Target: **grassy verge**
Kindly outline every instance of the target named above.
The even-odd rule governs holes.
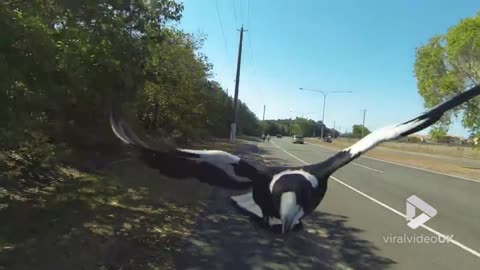
[[[474,160],[467,162],[463,161],[456,157],[442,158],[437,158],[433,156],[426,156],[400,151],[391,151],[390,149],[386,149],[382,147],[378,147],[369,151],[365,156],[379,159],[415,167],[453,175],[463,177],[480,180],[480,163]],[[335,150],[341,150],[351,145],[350,143],[340,140],[336,140],[332,143],[326,143],[316,139],[305,139],[306,142],[320,145]]]
[[[202,201],[207,198],[210,188],[195,181],[177,181],[162,177],[155,171],[147,168],[138,161],[127,160],[110,166],[101,173],[87,173],[74,168],[60,167],[61,174],[48,182],[20,189],[13,187],[7,183],[21,179],[1,179],[0,187],[0,219],[2,223],[0,230],[0,269],[172,269],[172,257],[179,252],[179,240],[190,234],[189,228],[196,216],[201,215],[203,206]],[[222,141],[217,141],[214,148],[235,151],[234,147]],[[195,148],[211,148],[213,143],[203,143]]]
[[[430,154],[449,157],[466,158],[476,160],[480,160],[480,149],[466,146],[446,145],[425,144],[417,143],[408,143],[394,142],[392,141],[383,143],[379,148],[383,148],[413,153],[417,153]],[[347,147],[357,142],[359,139],[349,138],[337,138],[331,146],[338,147]]]

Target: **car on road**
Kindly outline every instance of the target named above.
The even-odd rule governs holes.
[[[295,143],[293,144],[297,143],[304,144],[304,140],[303,136],[299,135],[294,135],[292,138],[292,143]]]
[[[324,137],[323,141],[324,139],[324,142],[331,143],[332,143],[332,138],[330,137]]]
[[[277,134],[276,137],[278,138],[282,138],[282,135],[281,134]]]

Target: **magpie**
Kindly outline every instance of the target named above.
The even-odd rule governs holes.
[[[161,174],[178,179],[194,178],[210,185],[232,190],[245,190],[252,189],[250,193],[232,197],[238,206],[259,217],[267,224],[272,226],[276,223],[281,225],[283,234],[289,233],[296,224],[301,225],[301,220],[315,209],[321,202],[327,190],[328,179],[334,172],[382,142],[409,135],[424,129],[437,122],[447,111],[472,99],[480,94],[480,84],[432,108],[419,116],[406,122],[385,127],[371,133],[351,146],[337,153],[325,160],[311,165],[292,167],[268,167],[260,168],[242,158],[224,151],[214,150],[197,150],[177,148],[166,150],[157,149],[139,138],[130,128],[125,121],[121,119],[112,111],[110,115],[110,124],[114,134],[124,143],[135,146],[139,151],[140,159],[148,166],[158,170]]]

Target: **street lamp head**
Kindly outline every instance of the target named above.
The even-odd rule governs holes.
[[[331,92],[327,92],[330,93],[352,93],[352,91],[329,91]]]

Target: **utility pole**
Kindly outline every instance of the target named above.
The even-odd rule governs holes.
[[[325,123],[325,107],[327,94],[323,93],[324,97],[323,110],[322,119],[321,136],[322,141],[324,138],[324,127],[326,126]]]
[[[265,119],[265,113],[266,105],[264,105],[263,110],[263,117],[262,121],[266,120]]]
[[[263,116],[262,121],[263,131],[262,133],[264,133],[261,135],[265,134],[265,121],[264,123],[265,119],[265,113],[266,105],[264,105],[263,110]]]
[[[236,77],[235,84],[234,106],[233,118],[233,122],[231,125],[230,139],[230,143],[235,143],[236,141],[236,132],[237,116],[238,104],[237,106],[238,100],[238,93],[239,89],[240,73],[241,64],[242,48],[243,36],[243,32],[248,30],[244,30],[242,25],[240,31],[240,36],[239,47],[237,63]]]
[[[361,137],[362,139],[364,135],[365,123],[365,119],[366,109],[364,109],[363,112],[363,120],[361,132]]]
[[[336,131],[335,128],[335,121],[334,119],[333,128],[333,138],[335,138]]]

